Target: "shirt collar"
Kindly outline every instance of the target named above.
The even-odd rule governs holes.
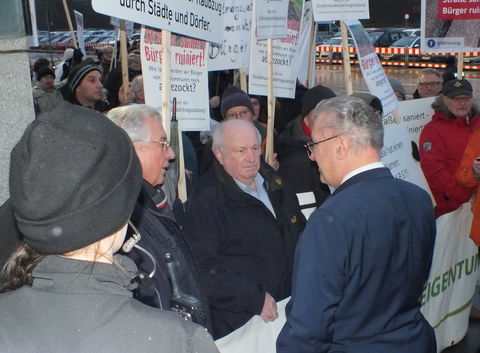
[[[341,181],[340,185],[344,183],[346,181],[354,176],[366,171],[378,168],[382,168],[385,167],[383,163],[381,162],[373,162],[375,163],[368,164],[354,170],[349,173],[343,177],[342,181]]]
[[[264,180],[260,173],[257,173],[254,179],[255,184],[256,186],[256,190],[252,189],[251,187],[240,181],[234,178],[233,179],[240,189],[245,192],[252,191],[256,192],[260,189],[259,188],[263,186]]]

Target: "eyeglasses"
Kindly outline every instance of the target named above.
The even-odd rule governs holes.
[[[247,116],[247,115],[252,112],[248,109],[244,110],[239,112],[231,113],[226,114],[225,118],[226,120],[235,119],[241,119]]]
[[[313,151],[315,146],[324,142],[326,142],[335,138],[339,136],[340,135],[334,135],[334,136],[318,141],[314,142],[314,141],[309,142],[303,146],[307,149],[307,152],[309,156],[313,153]]]
[[[151,143],[155,143],[157,144],[161,147],[162,151],[167,151],[171,146],[169,141],[147,141]]]
[[[418,85],[422,87],[433,86],[438,86],[442,84],[442,82],[440,81],[438,82],[419,82]]]

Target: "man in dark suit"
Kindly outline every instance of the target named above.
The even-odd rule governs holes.
[[[310,218],[297,246],[295,257],[292,297],[287,307],[287,321],[277,340],[277,353],[293,352],[298,353],[314,352],[423,353],[437,352],[434,332],[420,311],[420,297],[430,268],[436,229],[432,203],[426,192],[413,184],[394,178],[390,172],[380,161],[380,151],[383,145],[383,128],[381,120],[376,117],[373,110],[362,101],[353,97],[337,97],[320,102],[316,109],[311,141],[307,144],[311,157],[319,164],[322,181],[335,188],[333,193]]]

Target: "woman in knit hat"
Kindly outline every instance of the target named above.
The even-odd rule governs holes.
[[[12,255],[2,270],[0,280],[0,314],[0,339],[2,352],[149,352],[218,352],[211,338],[203,328],[181,319],[174,313],[161,311],[147,306],[132,298],[133,278],[137,270],[135,264],[124,256],[114,255],[123,244],[128,220],[138,197],[142,178],[140,164],[127,134],[104,116],[91,110],[65,102],[57,109],[39,116],[27,129],[11,153],[10,174],[10,188],[11,202],[17,225],[25,241]]]

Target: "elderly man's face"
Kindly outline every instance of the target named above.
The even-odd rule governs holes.
[[[443,96],[443,100],[450,112],[458,118],[463,118],[468,115],[472,108],[473,100],[471,96],[467,95],[460,95],[453,98],[448,98],[447,96]]]
[[[318,167],[320,174],[320,179],[322,182],[332,186],[337,187],[340,182],[335,173],[335,149],[338,136],[333,129],[325,128],[323,122],[328,115],[334,113],[324,112],[317,117],[313,123],[312,135],[311,135],[314,145],[312,145],[309,151],[310,159],[317,162]]]
[[[260,168],[260,162],[261,148],[257,134],[253,126],[241,126],[236,128],[227,128],[224,133],[223,140],[223,146],[219,149],[215,149],[214,153],[218,161],[230,176],[247,185],[251,185]]]
[[[226,121],[234,119],[239,119],[243,120],[252,121],[254,120],[254,116],[253,114],[248,107],[244,106],[236,106],[231,108],[227,111],[225,115],[225,119]]]
[[[162,125],[159,121],[152,117],[144,119],[144,123],[150,133],[150,140],[145,142],[139,141],[134,141],[134,146],[141,163],[143,178],[152,185],[154,186],[163,184],[165,177],[165,173],[169,165],[169,161],[175,157],[173,150],[167,146],[167,137]]]
[[[442,85],[443,83],[442,78],[434,74],[428,73],[426,74],[422,74],[417,85],[418,93],[422,98],[438,96],[442,89]]]

